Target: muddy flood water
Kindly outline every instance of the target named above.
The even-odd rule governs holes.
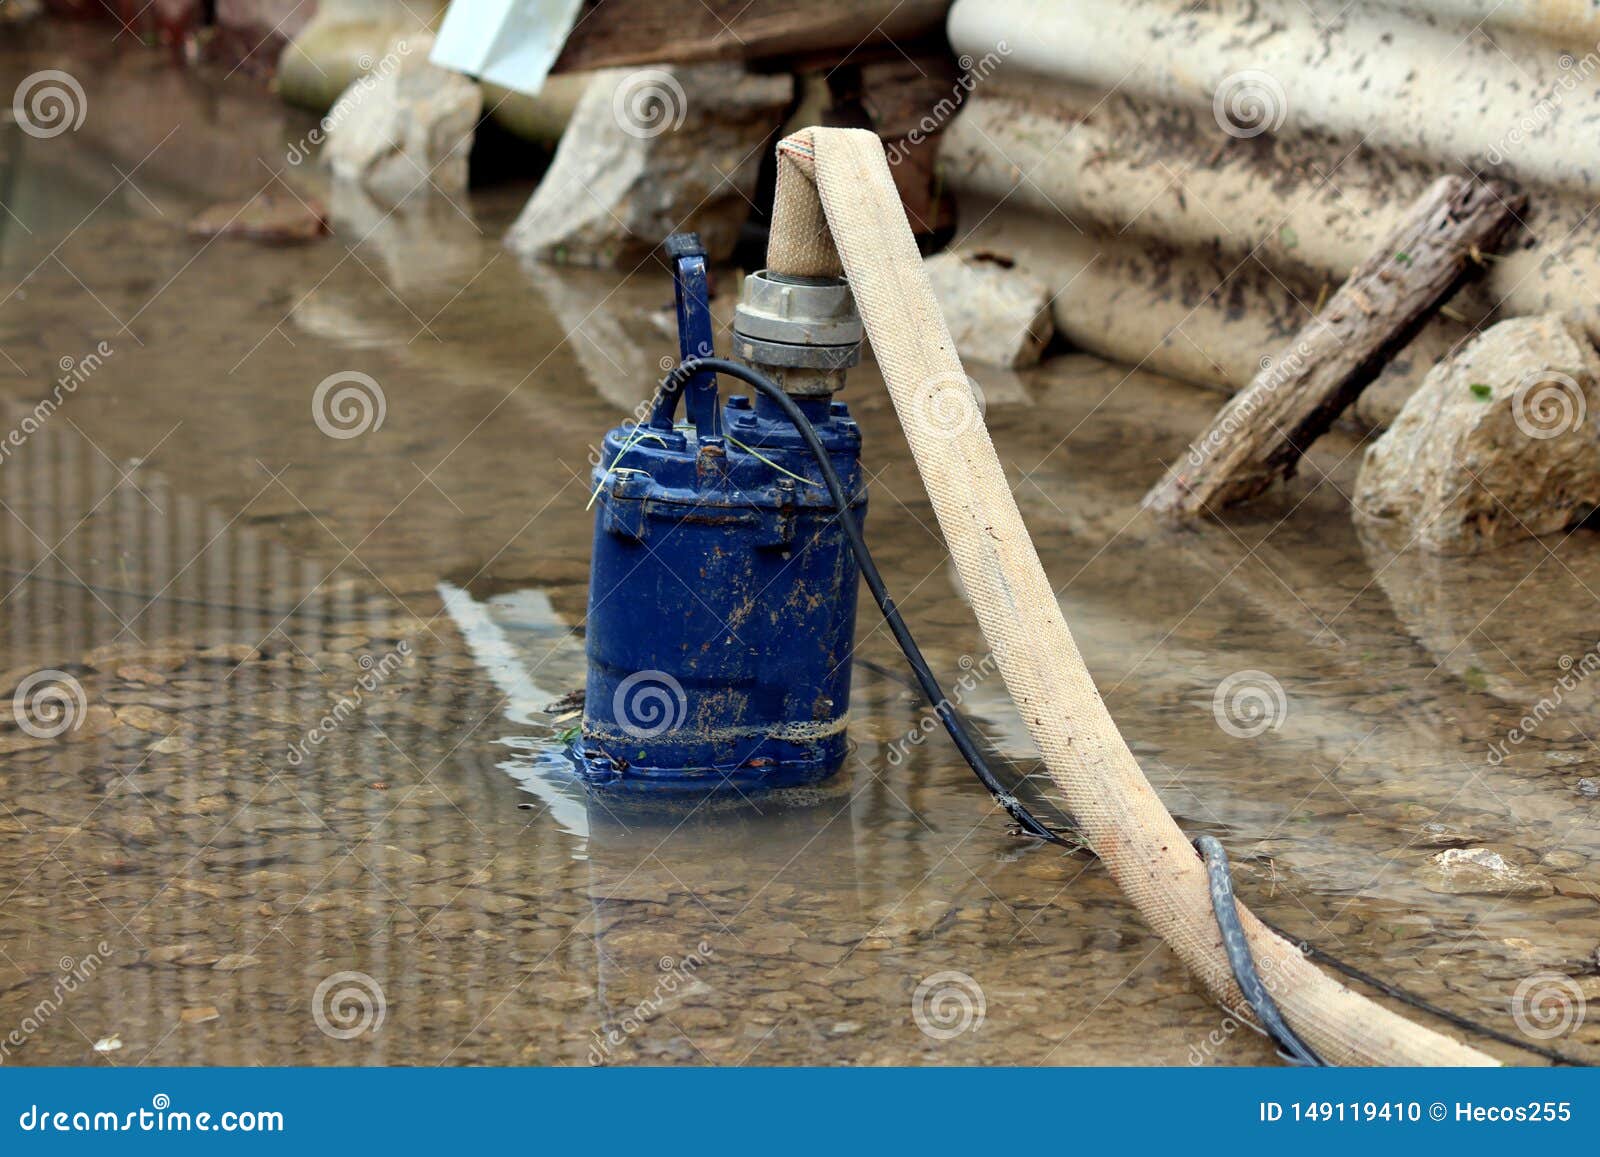
[[[285,159],[311,126],[241,78],[208,85],[107,34],[91,42],[0,45],[0,90],[70,59],[89,102],[81,127],[46,139],[0,124],[0,688],[20,708],[0,711],[0,1051],[4,1064],[1263,1064],[1272,1050],[1209,1003],[1090,858],[1019,840],[940,734],[922,741],[924,710],[870,601],[861,602],[849,765],[824,788],[652,817],[591,803],[558,754],[571,720],[546,708],[582,684],[591,448],[648,394],[672,348],[666,277],[523,267],[499,243],[529,184],[493,185],[459,205],[420,196],[391,210]],[[1464,561],[1392,552],[1353,527],[1347,502],[1361,441],[1348,431],[1324,439],[1296,482],[1228,522],[1175,533],[1147,523],[1138,499],[1215,408],[1217,395],[1071,354],[1017,377],[980,372],[990,429],[1087,661],[1147,774],[1188,831],[1218,834],[1234,856],[1240,895],[1277,926],[1417,994],[1514,1034],[1541,993],[1600,999],[1599,686],[1584,683],[1600,633],[1600,538],[1589,530]],[[960,593],[896,421],[869,361],[842,395],[862,423],[873,503],[867,532],[907,621],[995,747],[1027,768],[1037,762]],[[249,197],[282,171],[298,194],[327,199],[334,236],[287,248],[190,237],[185,225],[212,202]],[[364,387],[374,410],[340,428],[313,401],[332,374]],[[1600,1018],[1554,1025],[1545,1043],[1600,1061]],[[1488,849],[1489,866],[1462,872],[1436,861],[1448,849]],[[723,316],[737,275],[719,273]]]

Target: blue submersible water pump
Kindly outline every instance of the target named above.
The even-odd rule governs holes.
[[[705,252],[694,234],[676,234],[665,245],[673,265],[681,364],[665,382],[646,421],[607,432],[593,477],[596,511],[587,621],[588,676],[581,733],[574,746],[580,770],[593,787],[643,791],[781,787],[815,783],[837,772],[844,759],[859,571],[846,531],[858,533],[866,505],[859,464],[860,434],[844,403],[833,400],[859,356],[863,330],[848,285],[841,279],[787,278],[760,271],[746,276],[732,334],[738,364],[715,358]],[[769,390],[719,399],[717,374],[741,374],[764,377]],[[829,481],[842,485],[854,527],[844,526]],[[819,469],[820,453],[836,478]]]
[[[1048,824],[995,775],[977,739],[941,687],[896,608],[862,535],[865,497],[859,462],[860,432],[836,394],[860,356],[862,325],[845,281],[750,273],[736,308],[733,341],[738,361],[715,357],[704,251],[693,234],[677,234],[665,246],[674,266],[680,361],[662,383],[646,421],[608,431],[593,478],[597,506],[587,620],[588,668],[583,723],[572,750],[584,779],[596,790],[638,793],[784,787],[816,783],[838,771],[845,759],[857,587],[863,577],[924,696],[970,768],[1014,822],[1016,833],[1078,850],[1072,835]],[[1215,839],[1200,837],[1214,910],[1234,979],[1263,1026],[1294,1063],[1322,1063],[1281,1017],[1255,968],[1233,896],[1225,852]],[[719,401],[718,375],[743,381],[753,393]]]

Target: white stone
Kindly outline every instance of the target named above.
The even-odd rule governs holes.
[[[1449,849],[1431,857],[1436,870],[1433,879],[1427,885],[1430,891],[1446,894],[1464,894],[1536,897],[1550,895],[1554,888],[1546,879],[1505,859],[1501,854],[1485,847]]]
[[[508,234],[507,245],[520,255],[558,263],[629,268],[648,257],[670,232],[696,230],[713,261],[728,257],[753,206],[751,199],[768,141],[779,126],[793,94],[790,77],[748,75],[737,65],[716,64],[691,67],[616,69],[596,73],[577,106],[548,171]]]
[[[1556,314],[1501,321],[1433,369],[1402,409],[1391,428],[1367,450],[1356,488],[1355,507],[1361,517],[1396,526],[1425,549],[1444,554],[1470,554],[1531,536],[1561,532],[1589,514],[1600,501],[1600,358],[1581,326]]]
[[[328,127],[323,156],[337,179],[358,182],[386,202],[395,203],[414,193],[436,192],[454,198],[466,192],[469,154],[482,105],[482,93],[474,81],[428,63],[432,35],[417,33],[397,39],[371,72],[355,81],[341,94],[324,120]]]
[[[1020,271],[1009,257],[986,252],[964,253],[946,252],[927,259],[924,265],[961,359],[1016,369],[1037,364],[1054,331],[1050,310],[1050,290],[1045,283]]]

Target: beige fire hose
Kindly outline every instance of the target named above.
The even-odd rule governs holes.
[[[1105,707],[1070,633],[1010,490],[922,264],[878,137],[867,131],[812,127],[780,141],[778,187],[767,263],[775,273],[847,277],[872,347],[959,575],[1014,701],[1085,838],[1138,910],[1224,1008],[1248,1014],[1223,950],[1203,864],[1148,782]],[[1334,981],[1241,906],[1240,914],[1258,970],[1291,1027],[1329,1062],[1342,1065],[1492,1065],[1493,1057],[1413,1023]]]

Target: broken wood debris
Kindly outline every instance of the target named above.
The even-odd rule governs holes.
[[[1277,479],[1291,476],[1308,448],[1360,394],[1437,309],[1483,265],[1475,256],[1493,248],[1518,216],[1525,200],[1503,184],[1449,175],[1435,182],[1418,200],[1393,232],[1361,263],[1329,301],[1274,358],[1263,358],[1261,372],[1220,410],[1208,429],[1145,497],[1144,507],[1173,522],[1192,519],[1256,496]]]

